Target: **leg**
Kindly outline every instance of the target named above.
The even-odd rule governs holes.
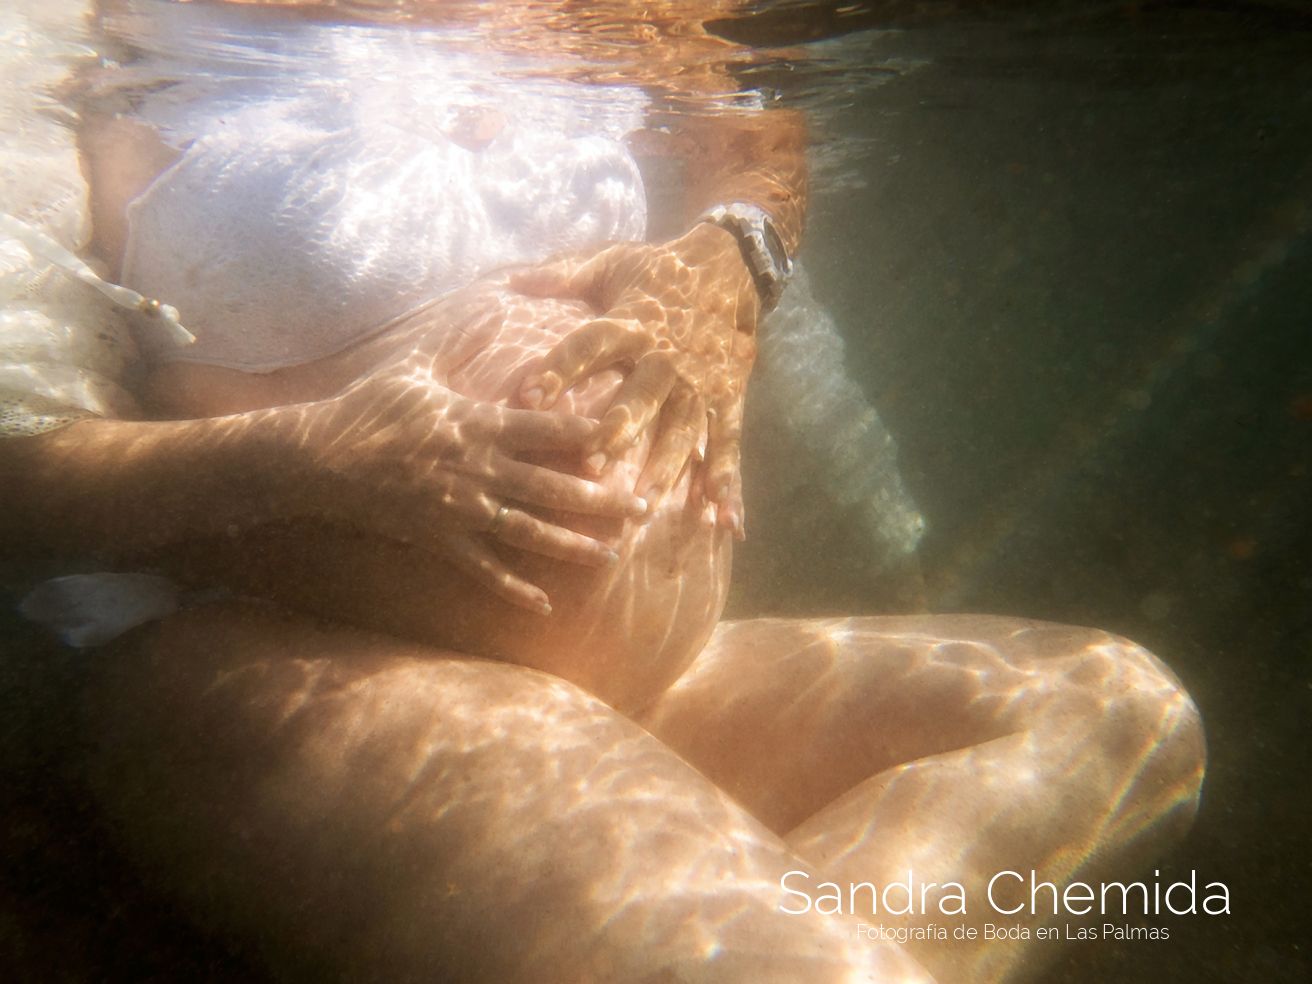
[[[99,745],[91,769],[99,795],[149,871],[208,920],[255,943],[282,971],[315,979],[507,981],[928,981],[899,949],[856,940],[848,923],[780,914],[780,874],[804,866],[779,841],[651,736],[569,683],[529,669],[467,659],[253,608],[194,611],[150,630],[129,649],[104,655],[91,686],[90,726]]]
[[[968,902],[966,916],[944,918],[930,894],[929,911],[899,918],[879,913],[879,922],[916,925],[932,922],[1038,924],[1052,919],[1000,916],[987,905],[986,884],[998,870],[1031,871],[1060,886],[1110,871],[1122,876],[1184,832],[1195,811],[1203,769],[1203,743],[1197,710],[1168,671],[1141,647],[1102,632],[994,617],[944,616],[792,622],[765,620],[722,625],[697,663],[642,718],[649,729],[776,831],[829,880],[884,885],[914,873],[916,883],[962,882]],[[1024,947],[980,941],[909,947],[942,982],[1001,980],[1019,971]]]

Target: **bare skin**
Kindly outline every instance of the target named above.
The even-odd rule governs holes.
[[[208,921],[256,945],[284,977],[539,982],[683,980],[708,981],[926,981],[926,974],[895,948],[854,940],[849,920],[781,914],[780,876],[805,864],[782,842],[652,735],[574,686],[536,671],[499,663],[471,662],[438,650],[251,608],[202,610],[173,620],[112,657],[92,685],[94,733],[109,737],[93,765],[102,797],[143,858]]]
[[[92,764],[102,798],[140,856],[206,919],[256,944],[285,973],[426,979],[435,972],[468,981],[689,980],[931,980],[1010,981],[1036,972],[1020,944],[929,944],[899,948],[856,938],[850,915],[786,914],[779,880],[789,871],[806,872],[808,883],[902,879],[910,866],[922,881],[963,881],[973,902],[969,923],[984,920],[982,874],[1034,865],[1050,880],[1115,876],[1180,835],[1192,815],[1201,773],[1201,735],[1195,710],[1158,663],[1131,644],[1090,631],[973,617],[725,623],[682,679],[636,725],[560,678],[501,663],[470,662],[449,653],[256,608],[215,607],[172,619],[102,661],[90,688],[93,733],[106,737]],[[903,920],[860,913],[862,922],[944,924],[931,909]],[[925,715],[964,720],[952,732],[926,728]],[[885,718],[853,711],[872,699]],[[745,661],[761,685],[743,688]]]
[[[431,387],[446,387],[483,402],[506,401],[537,371],[553,346],[588,322],[592,311],[584,302],[527,298],[508,290],[503,277],[452,294],[342,357],[342,367],[370,365],[369,373],[336,398],[287,410],[278,424],[313,463],[286,486],[307,503],[306,520],[260,526],[242,535],[191,543],[165,557],[197,583],[224,583],[245,594],[275,599],[287,606],[472,654],[494,657],[554,672],[629,710],[648,702],[673,681],[703,645],[718,616],[728,587],[731,528],[715,523],[715,507],[701,496],[704,466],[687,467],[687,436],[666,429],[654,440],[643,427],[591,486],[599,498],[623,501],[635,484],[647,487],[648,509],[640,516],[592,517],[560,511],[508,510],[478,545],[552,599],[550,616],[485,589],[478,578],[457,576],[419,541],[360,534],[345,523],[374,494],[396,458],[468,467],[482,440],[452,428],[424,431]],[[619,372],[599,372],[560,398],[559,411],[583,418],[613,413],[625,391]],[[578,457],[539,446],[528,458],[564,480]],[[721,383],[742,388],[748,366],[743,365]],[[394,418],[397,425],[361,428],[359,422]],[[369,485],[356,486],[354,474],[369,474]],[[571,564],[550,556],[557,544]],[[732,237],[708,226],[714,239]]]
[[[1135,864],[1181,834],[1195,809],[1204,749],[1196,711],[1171,674],[1141,648],[1102,633],[982,616],[717,624],[733,538],[743,530],[735,454],[756,316],[754,290],[731,236],[705,225],[666,245],[623,247],[461,290],[331,360],[257,377],[179,363],[156,372],[145,389],[161,419],[144,422],[90,421],[4,446],[8,519],[45,545],[147,543],[181,573],[264,599],[202,606],[137,633],[95,663],[87,707],[94,783],[144,865],[201,917],[249,941],[289,976],[482,981],[1003,981],[1025,976],[1025,946],[978,942],[901,947],[856,938],[858,915],[788,915],[780,880],[790,870],[821,880],[886,882],[913,867],[921,881],[965,881],[978,904],[985,874],[1034,867],[1058,884]],[[789,127],[746,126],[686,135],[728,168],[698,186],[707,203],[750,195],[772,209],[791,245],[800,233],[801,195]],[[731,165],[764,146],[775,163],[753,169]],[[108,188],[130,189],[139,172],[127,166]],[[933,910],[905,922],[942,921]]]
[[[345,974],[419,976],[437,966],[461,980],[703,980],[1007,981],[1024,976],[1026,949],[1017,943],[879,944],[856,936],[854,918],[916,926],[945,920],[935,907],[907,916],[787,914],[779,880],[789,871],[805,871],[810,883],[904,879],[964,882],[975,904],[960,922],[984,922],[983,887],[994,871],[1037,869],[1057,884],[1125,870],[1182,834],[1192,816],[1203,767],[1198,714],[1172,677],[1144,650],[1103,633],[1007,619],[958,616],[716,624],[733,533],[689,512],[688,471],[646,516],[588,532],[616,538],[621,562],[582,574],[543,560],[528,570],[559,602],[549,619],[522,612],[405,547],[324,529],[286,528],[267,539],[204,546],[192,563],[327,622],[247,604],[200,608],[146,632],[104,664],[91,711],[95,732],[115,736],[96,761],[102,794],[151,864],[165,864],[171,882],[203,895],[205,917],[270,946],[269,959],[292,974],[311,951]],[[485,399],[513,393],[554,342],[588,319],[586,306],[525,298],[496,284],[463,290],[372,342],[369,361],[394,346],[372,380],[434,374]],[[566,393],[560,409],[597,413],[620,383],[613,374]],[[646,440],[620,458],[602,482],[632,483],[651,445]],[[472,662],[451,650],[458,648],[523,665]],[[560,932],[540,920],[545,911],[569,913]],[[282,866],[275,885],[267,882],[262,857]]]

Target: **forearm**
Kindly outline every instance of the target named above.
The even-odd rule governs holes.
[[[275,497],[273,459],[278,426],[271,414],[263,413],[202,420],[148,422],[88,419],[45,434],[0,441],[0,538],[9,554],[96,556],[107,560],[130,556],[190,537],[224,532],[235,526],[241,529],[268,517]]]
[[[771,217],[790,256],[795,256],[800,245],[807,199],[806,135],[802,115],[796,111],[773,110],[748,114],[734,112],[715,116],[680,119],[676,126],[685,162],[685,199],[689,222],[717,205],[741,202],[757,205]]]
[[[712,207],[738,202],[754,204],[770,215],[790,256],[796,255],[801,237],[807,197],[806,133],[802,113],[793,110],[728,108],[743,90],[730,70],[731,64],[756,61],[758,54],[716,33],[711,22],[738,14],[746,5],[739,0],[703,0],[696,2],[610,0],[577,7],[528,3],[497,5],[498,12],[518,29],[494,29],[487,23],[489,45],[517,44],[530,37],[535,45],[554,44],[561,57],[584,57],[590,67],[604,62],[608,78],[640,86],[651,93],[654,106],[670,107],[668,114],[652,121],[652,130],[634,136],[637,147],[684,159],[686,226]]]

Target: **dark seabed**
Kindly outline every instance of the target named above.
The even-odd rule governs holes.
[[[1109,628],[1149,646],[1178,673],[1203,710],[1211,755],[1201,814],[1187,842],[1158,865],[1166,880],[1189,873],[1230,886],[1231,915],[1143,920],[1170,928],[1169,941],[1072,944],[1045,981],[1304,982],[1312,970],[1305,922],[1309,881],[1307,748],[1312,690],[1312,386],[1312,8],[1293,3],[1201,3],[767,4],[761,17],[724,24],[724,33],[764,46],[829,34],[806,61],[785,54],[757,69],[758,80],[814,108],[821,142],[805,258],[816,293],[832,308],[846,338],[848,363],[898,441],[905,481],[929,523],[921,551],[933,610],[1007,613]],[[252,962],[171,912],[112,850],[70,773],[78,660],[15,619],[8,603],[0,617],[0,976],[13,981],[258,981]],[[749,540],[740,551],[730,615],[875,611],[875,576],[853,551],[841,509],[824,507],[825,488],[801,489],[795,502],[753,501],[749,484]],[[748,427],[748,483],[768,481],[769,437]],[[849,72],[856,81],[838,98],[824,72]],[[787,513],[824,517],[804,531]]]

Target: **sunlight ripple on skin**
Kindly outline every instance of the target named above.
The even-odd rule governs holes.
[[[291,332],[261,353],[243,350],[240,324],[220,318],[205,347],[232,329],[232,361],[154,361],[141,394],[153,417],[80,421],[17,449],[7,444],[31,529],[43,522],[50,548],[132,545],[126,560],[232,594],[158,622],[88,662],[86,774],[127,848],[209,927],[244,944],[276,970],[330,969],[332,977],[533,983],[650,980],[662,973],[708,982],[928,981],[988,984],[1016,970],[1032,950],[1012,946],[905,947],[856,938],[860,914],[784,913],[782,876],[888,883],[916,867],[917,879],[977,883],[1004,863],[1062,880],[1154,851],[1188,824],[1201,778],[1202,738],[1193,706],[1166,671],[1139,648],[1105,633],[981,616],[720,621],[733,542],[745,532],[736,454],[762,301],[735,234],[706,221],[674,240],[630,243],[398,299],[367,276],[353,282],[370,312],[315,326],[322,350],[276,360]],[[660,135],[687,146],[689,216],[735,199],[766,205],[795,255],[805,206],[805,129],[790,110],[705,111],[739,84],[727,61],[671,73],[671,57],[735,47],[706,32],[706,5],[604,5],[644,39],[625,86],[680,84],[707,98],[700,116],[661,121]],[[267,226],[210,194],[209,174],[244,179],[243,133],[220,162],[193,155],[192,183],[164,183],[158,218],[167,233],[224,221],[233,240],[157,251],[158,266],[212,253],[249,260],[282,236],[318,283],[346,284],[357,250],[318,255],[296,224]],[[106,229],[198,140],[170,144],[114,106],[83,123],[103,261],[120,265]],[[490,28],[487,48],[520,46],[546,32],[567,44],[603,22],[569,4],[436,5],[431,10]],[[259,319],[338,294],[301,292],[278,280],[284,268],[255,260],[246,284],[272,272],[273,296],[248,298]],[[484,115],[455,122],[460,156],[524,122]],[[369,107],[413,96],[365,78],[357,96]],[[243,119],[266,121],[288,93],[263,96]],[[219,15],[220,5],[171,5],[177,17]],[[197,197],[170,214],[165,186]],[[389,156],[346,159],[393,175]],[[226,301],[222,264],[201,264]],[[281,148],[261,147],[277,185]],[[460,233],[459,225],[417,222],[423,231]],[[341,191],[342,175],[328,170],[326,185]]]

